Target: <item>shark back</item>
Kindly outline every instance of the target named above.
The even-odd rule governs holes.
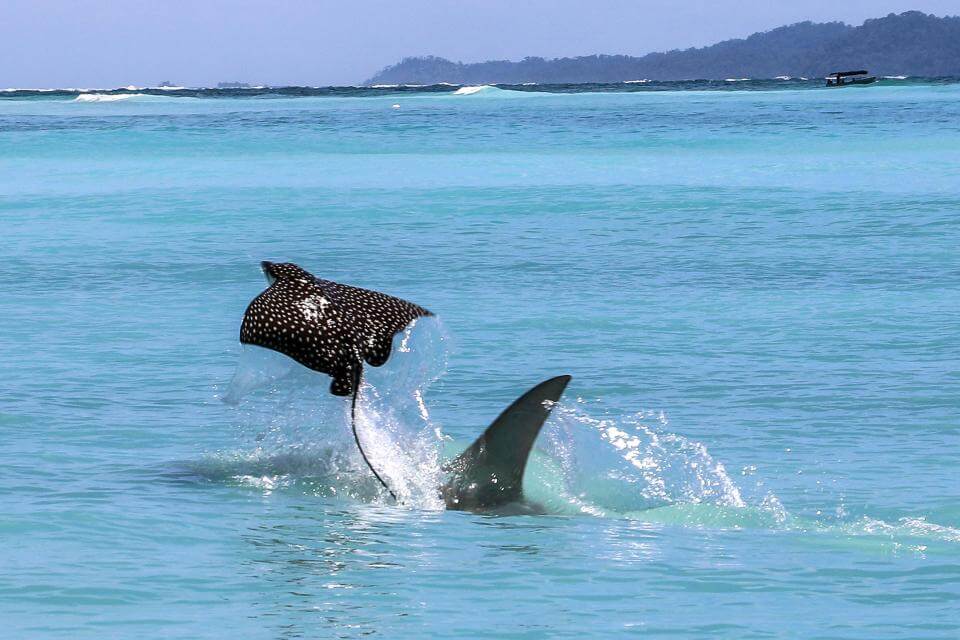
[[[460,510],[485,510],[520,501],[522,497],[522,481],[528,458],[534,443],[554,404],[559,400],[571,378],[566,374],[544,381],[515,400],[486,430],[474,443],[447,466],[452,475],[441,491],[448,508]]]

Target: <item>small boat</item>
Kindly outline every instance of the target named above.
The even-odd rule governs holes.
[[[876,82],[877,78],[874,76],[869,76],[867,70],[856,70],[852,71],[844,71],[831,73],[826,78],[826,86],[831,87],[835,87],[858,84],[870,84]]]

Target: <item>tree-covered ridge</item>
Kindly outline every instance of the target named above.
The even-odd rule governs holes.
[[[744,78],[770,78],[782,75],[816,77],[838,70],[865,68],[878,75],[960,76],[960,17],[938,17],[915,11],[865,21],[862,26],[854,27],[839,22],[823,23],[803,22],[752,35],[747,38],[727,40],[707,47],[648,54],[641,57],[618,55],[599,55],[552,59],[529,57],[519,61],[492,61],[465,64],[433,56],[407,58],[382,70],[369,80],[367,84],[431,84],[445,82],[470,85],[487,84],[618,82],[641,79],[673,80]]]

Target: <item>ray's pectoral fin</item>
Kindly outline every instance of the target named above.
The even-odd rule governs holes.
[[[445,467],[452,475],[440,491],[449,509],[463,510],[484,510],[519,501],[522,497],[522,479],[532,447],[554,404],[559,400],[572,377],[565,375],[544,381],[513,402],[486,430],[473,444]]]
[[[372,346],[367,351],[364,356],[365,361],[370,365],[375,367],[379,367],[385,364],[388,360],[392,352],[392,342],[395,334],[392,333],[388,335],[382,335],[373,340]]]

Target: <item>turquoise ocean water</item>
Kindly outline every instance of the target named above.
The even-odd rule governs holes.
[[[960,629],[960,83],[887,80],[871,87],[830,90],[792,81],[460,89],[454,87],[214,92],[7,92],[0,101],[0,621],[7,638],[455,638],[506,637],[958,638]],[[326,396],[320,377],[296,371],[251,388],[235,406],[221,401],[235,373],[256,377],[279,364],[237,343],[244,306],[266,285],[257,265],[263,259],[297,262],[317,275],[406,297],[439,314],[398,339],[408,342],[365,386],[360,435],[406,503],[398,507],[378,489],[353,447],[343,400]],[[561,372],[574,376],[566,397],[541,436],[525,485],[548,513],[502,517],[441,511],[433,494],[443,454],[471,441],[519,392]]]

